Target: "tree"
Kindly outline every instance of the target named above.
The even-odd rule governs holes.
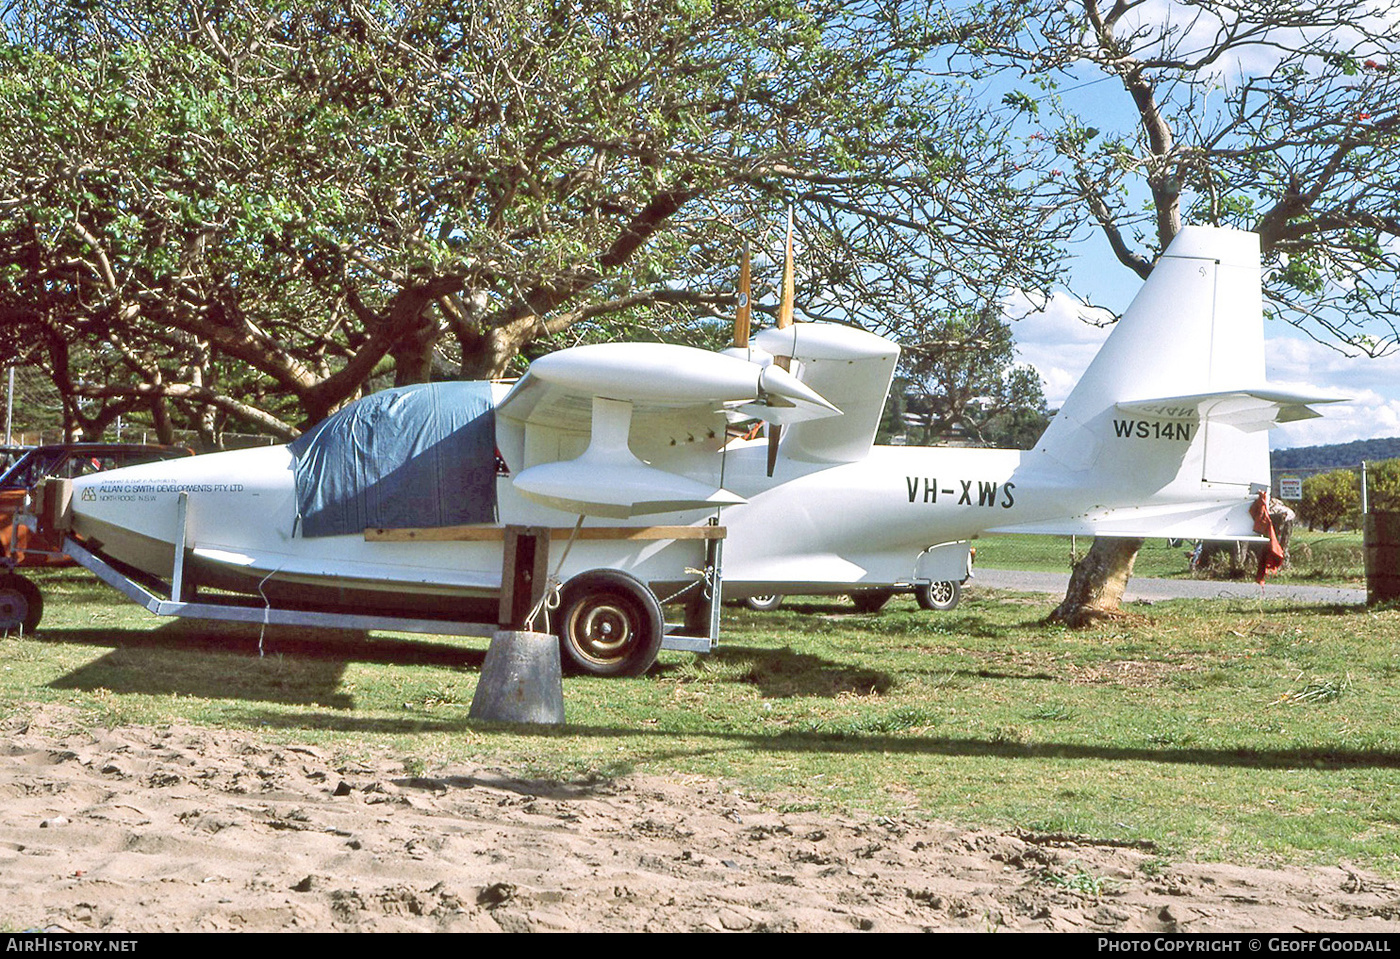
[[[714,337],[702,321],[728,312],[735,251],[743,240],[771,249],[769,226],[788,203],[798,207],[807,313],[885,329],[920,321],[942,309],[986,303],[1008,287],[1046,289],[1056,273],[1051,244],[1008,239],[1021,215],[1005,126],[986,125],[974,103],[929,74],[937,40],[925,3],[852,0],[633,3],[628,0],[363,0],[276,0],[266,4],[19,0],[0,23],[5,35],[0,101],[0,312],[23,334],[13,353],[45,367],[66,396],[72,429],[94,430],[120,412],[145,411],[159,427],[178,415],[210,432],[227,420],[287,437],[377,382],[502,375],[522,352],[619,331],[674,340]]]
[[[1014,4],[984,3],[948,16],[948,29],[962,29],[956,46],[972,74],[996,73],[1010,85],[1003,102],[1029,124],[1024,185],[1042,215],[1093,225],[1119,262],[1143,278],[1185,222],[1230,225],[1259,232],[1264,258],[1268,315],[1294,323],[1319,340],[1376,354],[1396,349],[1400,235],[1400,140],[1400,66],[1389,59],[1400,37],[1400,7],[1390,0],[1345,5],[1267,0],[1180,0],[1151,6],[1142,0],[1033,0]],[[1054,618],[1076,625],[1115,615],[1141,541],[1099,538],[1079,565]],[[1117,93],[1131,122],[1113,130],[1114,109],[1102,102]],[[1092,117],[1074,109],[1072,93],[1094,104]]]
[[[1298,511],[1299,518],[1310,527],[1329,531],[1335,528],[1358,528],[1361,524],[1361,477],[1359,469],[1340,469],[1317,474],[1304,480],[1302,497]],[[1386,512],[1400,510],[1400,459],[1394,459],[1366,462],[1365,469],[1368,509]]]
[[[1366,477],[1368,508],[1373,511],[1384,512],[1400,512],[1400,459],[1391,459],[1378,462],[1366,464]]]
[[[919,342],[905,344],[902,365],[905,371],[904,396],[908,412],[927,418],[923,432],[926,438],[946,437],[957,430],[980,445],[1007,448],[1030,448],[1043,431],[1048,419],[1040,376],[1033,370],[1015,364],[1012,329],[996,308],[988,306],[978,310],[964,310],[930,325]]]
[[[1326,531],[1346,525],[1355,527],[1360,505],[1359,478],[1353,470],[1334,470],[1306,478],[1303,483],[1302,496],[1298,510],[1299,517],[1311,529],[1319,528]]]
[[[8,369],[0,368],[0,387],[9,403],[11,441],[18,445],[32,445],[45,439],[52,441],[61,437],[63,428],[62,411],[58,396],[51,382],[36,368],[17,365],[14,369],[13,390],[11,394]]]

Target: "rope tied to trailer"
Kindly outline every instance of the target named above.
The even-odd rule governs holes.
[[[585,516],[580,513],[553,573],[549,576],[540,599],[524,620],[524,629],[528,632],[535,632],[535,618],[543,614],[544,619],[544,632],[551,632],[549,620],[549,611],[558,609],[562,601],[562,583],[559,577],[564,564],[584,522]]]
[[[264,658],[264,641],[265,633],[270,621],[270,600],[264,592],[263,587],[276,573],[280,572],[281,564],[278,565],[258,582],[258,592],[264,603],[263,619],[260,628],[258,647],[259,659]]]
[[[714,571],[713,567],[708,566],[702,569],[691,567],[685,567],[683,572],[698,577],[667,597],[659,599],[659,603],[664,606],[674,601],[686,593],[700,586],[704,585],[703,595],[707,597],[713,595],[714,583]]]
[[[664,606],[674,601],[681,596],[704,583],[708,583],[709,578],[705,571],[689,567],[684,568],[685,573],[698,576],[703,578],[694,580],[668,596],[663,598],[659,598],[659,603]]]

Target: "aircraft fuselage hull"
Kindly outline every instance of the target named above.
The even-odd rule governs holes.
[[[877,446],[858,463],[822,464],[780,458],[774,477],[766,476],[766,442],[755,441],[714,453],[706,472],[722,469],[725,485],[748,500],[742,505],[616,520],[588,519],[586,526],[704,525],[715,515],[727,531],[723,569],[727,589],[734,595],[769,592],[840,592],[852,586],[905,584],[919,579],[916,561],[927,547],[967,539],[987,529],[1024,524],[1106,505],[1106,491],[1048,485],[1022,475],[1023,454],[1017,451]],[[306,538],[299,534],[289,451],[281,446],[214,454],[100,474],[74,483],[74,531],[101,544],[105,554],[158,578],[170,578],[178,534],[178,497],[187,495],[185,540],[190,568],[197,580],[208,585],[329,604],[352,593],[360,605],[376,594],[397,593],[426,598],[400,603],[420,611],[446,597],[490,598],[501,588],[500,541],[380,542],[353,535]],[[692,580],[705,555],[700,541],[579,540],[570,547],[559,579],[594,568],[619,568],[663,589]],[[498,479],[499,524],[572,528],[577,516],[527,501],[504,475]],[[1122,502],[1143,502],[1143,490],[1123,489]],[[1235,490],[1241,509],[1248,499]]]

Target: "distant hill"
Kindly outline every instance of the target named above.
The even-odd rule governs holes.
[[[1358,466],[1362,461],[1375,461],[1400,457],[1400,436],[1391,438],[1360,440],[1342,444],[1332,444],[1271,451],[1271,464],[1274,469],[1329,469]]]

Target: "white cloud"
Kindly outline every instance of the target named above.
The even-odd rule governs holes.
[[[1400,400],[1390,399],[1373,392],[1368,391],[1349,403],[1320,406],[1322,418],[1287,424],[1274,431],[1270,438],[1271,448],[1281,449],[1350,442],[1359,439],[1400,436]]]
[[[1314,341],[1288,336],[1266,339],[1266,360],[1270,382],[1287,390],[1349,397],[1349,402],[1319,406],[1322,418],[1284,425],[1273,433],[1270,443],[1275,449],[1348,442],[1359,439],[1400,436],[1400,356],[1389,356],[1376,359],[1362,356],[1350,357]]]
[[[1288,50],[1321,43],[1359,58],[1388,53],[1384,46],[1368,40],[1360,30],[1347,26],[1298,28],[1274,27],[1260,34],[1253,42],[1237,46],[1211,67],[1222,82],[1232,87],[1246,77],[1267,75],[1278,67]],[[1231,8],[1169,0],[1146,0],[1125,17],[1118,30],[1119,36],[1127,36],[1137,29],[1148,30],[1154,39],[1167,28],[1175,30],[1176,40],[1172,52],[1185,59],[1198,58],[1215,46],[1226,25],[1237,20]],[[1352,5],[1343,19],[1381,34],[1394,30],[1398,12],[1388,3],[1361,2]],[[1149,40],[1138,44],[1135,49],[1140,56],[1163,55],[1162,43]],[[1319,20],[1337,12],[1319,4]]]
[[[1385,394],[1392,394],[1400,383],[1400,354],[1377,358],[1350,356],[1317,342],[1294,335],[1282,335],[1266,339],[1266,361],[1271,379],[1306,381],[1328,384],[1332,392],[1373,390]]]
[[[1092,310],[1067,293],[1056,293],[1041,311],[1023,295],[1016,295],[1003,304],[1006,315],[1013,318],[1012,327],[1018,359],[1036,369],[1043,378],[1047,404],[1053,409],[1061,405],[1081,376],[1111,330],[1085,321],[1083,317],[1088,314],[1101,321],[1109,317],[1107,312]]]

